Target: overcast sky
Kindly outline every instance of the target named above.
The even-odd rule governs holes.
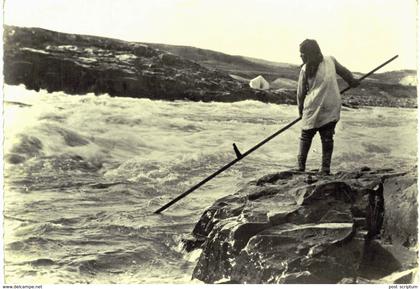
[[[324,55],[333,55],[343,64],[354,71],[366,72],[394,55],[399,54],[399,58],[384,70],[399,69],[416,69],[416,18],[417,4],[415,0],[247,0],[11,0],[5,0],[4,24],[31,27],[39,27],[64,32],[104,36],[133,41],[186,45],[215,50],[231,54],[255,57],[275,61],[300,64],[298,46],[306,38],[316,39],[319,43]]]

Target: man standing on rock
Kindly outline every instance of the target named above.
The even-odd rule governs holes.
[[[301,133],[298,157],[298,171],[305,171],[307,157],[314,135],[319,132],[322,144],[322,159],[321,174],[330,174],[330,167],[333,149],[333,136],[335,132],[335,127],[340,118],[341,102],[341,98],[337,81],[336,74],[340,75],[351,87],[355,87],[359,85],[359,81],[353,77],[352,73],[346,68],[337,62],[335,58],[331,56],[323,56],[319,46],[315,40],[307,39],[300,44],[300,53],[303,63],[299,76],[297,92],[297,102],[300,116],[302,117],[302,129]]]

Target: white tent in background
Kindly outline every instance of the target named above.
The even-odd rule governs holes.
[[[266,80],[260,75],[255,78],[251,80],[250,80],[249,84],[251,88],[256,89],[266,90],[269,89],[270,86],[267,80]]]

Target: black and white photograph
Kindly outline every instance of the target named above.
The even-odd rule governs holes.
[[[415,289],[419,285],[418,202],[418,0],[17,0],[3,0],[2,59],[2,171],[1,282],[4,289],[37,289],[67,285],[127,285],[139,287],[152,284],[201,286],[207,284],[296,284],[319,287],[377,284],[384,288]]]

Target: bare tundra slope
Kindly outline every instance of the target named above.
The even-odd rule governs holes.
[[[4,26],[4,65],[5,83],[14,85],[23,84],[29,89],[53,91],[62,91],[72,94],[83,94],[91,92],[98,94],[108,93],[112,96],[143,97],[153,99],[164,99],[168,100],[183,99],[197,101],[216,101],[227,102],[251,99],[266,102],[295,104],[295,86],[299,70],[299,66],[238,56],[227,55],[219,52],[191,47],[131,42],[101,37],[61,33],[38,28],[28,28]],[[365,81],[361,87],[352,90],[344,96],[344,103],[365,105],[411,107],[416,107],[416,88],[413,84],[414,71],[400,71],[378,74]],[[246,81],[261,74],[271,82],[272,89],[265,91],[258,91],[250,89]]]

